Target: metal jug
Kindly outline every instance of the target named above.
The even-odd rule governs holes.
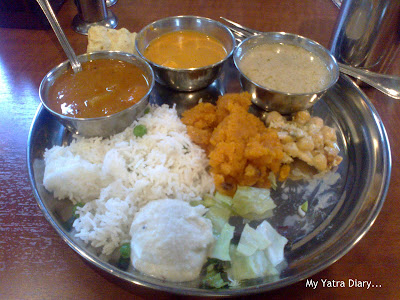
[[[341,5],[339,17],[331,40],[331,51],[338,61],[353,66],[367,69],[376,72],[385,73],[399,50],[400,38],[400,0],[344,0]]]

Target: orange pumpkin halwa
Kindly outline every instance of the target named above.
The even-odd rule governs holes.
[[[208,103],[201,103],[182,114],[182,122],[187,125],[188,133],[193,141],[207,151],[214,180],[218,191],[229,195],[233,195],[238,185],[245,186],[270,187],[269,175],[271,171],[282,180],[287,177],[289,169],[286,165],[282,166],[283,148],[276,130],[267,128],[260,119],[248,112],[248,108],[251,104],[251,96],[247,92],[238,94],[227,94],[220,97],[215,105]]]

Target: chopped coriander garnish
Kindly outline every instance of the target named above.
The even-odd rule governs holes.
[[[129,258],[131,253],[130,244],[128,243],[123,243],[125,244],[121,245],[120,249],[120,253],[122,258]]]
[[[308,210],[308,201],[304,202],[301,206],[298,207],[298,213],[301,217],[305,217],[306,213]]]
[[[72,209],[72,215],[74,218],[78,218],[79,216],[76,212],[78,207],[83,207],[84,205],[85,204],[80,202],[76,204],[75,204]]]
[[[308,210],[308,201],[304,202],[301,206],[301,209],[305,212],[309,211]]]

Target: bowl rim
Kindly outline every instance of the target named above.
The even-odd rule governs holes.
[[[336,59],[328,49],[323,46],[319,43],[313,40],[298,34],[283,32],[264,32],[262,33],[253,35],[248,37],[240,42],[235,49],[233,56],[233,60],[236,67],[241,76],[242,76],[254,85],[269,92],[287,96],[310,96],[316,94],[320,94],[325,92],[337,83],[340,73],[338,64]],[[311,45],[326,53],[334,67],[334,70],[328,72],[333,76],[328,85],[325,85],[322,89],[310,92],[298,93],[288,92],[272,89],[257,83],[244,74],[239,65],[240,60],[237,54],[242,48],[245,44],[252,40],[257,39],[261,39],[273,36],[282,37],[287,37],[296,38],[306,42]],[[288,43],[285,41],[278,41],[267,42],[262,44],[274,44],[278,43],[283,44],[295,45],[304,49],[307,51],[312,52],[301,45]],[[321,59],[327,66],[326,60],[316,53]],[[253,49],[260,45],[256,45]],[[244,53],[240,56],[243,57]]]
[[[89,118],[77,117],[73,117],[66,115],[61,114],[57,112],[52,109],[47,105],[43,94],[44,88],[48,83],[49,79],[58,71],[64,68],[67,70],[70,63],[69,60],[64,61],[53,68],[45,75],[40,84],[39,89],[39,96],[41,103],[47,111],[59,118],[63,120],[91,122],[117,117],[122,114],[131,109],[149,97],[154,87],[155,83],[155,77],[154,72],[152,68],[149,63],[137,55],[121,51],[111,51],[106,50],[102,51],[97,51],[89,52],[76,56],[80,62],[83,57],[89,57],[88,62],[89,61],[91,56],[95,56],[103,54],[111,54],[117,57],[110,57],[109,59],[119,59],[119,57],[125,57],[136,60],[143,64],[148,70],[149,75],[147,79],[149,88],[145,95],[142,98],[132,105],[116,113],[98,117]],[[108,59],[100,56],[99,58],[94,58],[93,60],[100,59]],[[138,67],[142,69],[139,65]]]
[[[194,15],[179,15],[175,16],[172,16],[156,20],[150,23],[141,29],[137,34],[135,40],[135,48],[139,56],[151,65],[163,70],[176,72],[178,73],[185,72],[189,72],[210,69],[222,64],[230,58],[233,54],[236,48],[236,41],[234,36],[227,26],[220,22],[216,20],[207,17],[203,17]],[[197,68],[173,68],[164,66],[156,63],[152,61],[145,57],[143,53],[139,50],[138,43],[138,39],[145,31],[154,26],[154,25],[163,21],[173,20],[175,19],[200,19],[205,21],[216,25],[221,28],[225,30],[228,35],[230,36],[232,48],[231,51],[227,52],[224,58],[213,64]],[[168,32],[180,31],[179,30],[173,30]]]

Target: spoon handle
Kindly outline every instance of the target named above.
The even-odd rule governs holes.
[[[341,72],[358,79],[364,82],[380,91],[389,96],[395,99],[400,99],[400,77],[396,76],[388,75],[381,74],[357,68],[352,67],[344,64],[338,63]]]
[[[37,0],[37,1],[49,22],[59,41],[71,64],[72,68],[75,73],[80,72],[82,69],[81,64],[78,60],[75,53],[67,39],[60,25],[48,0]]]

